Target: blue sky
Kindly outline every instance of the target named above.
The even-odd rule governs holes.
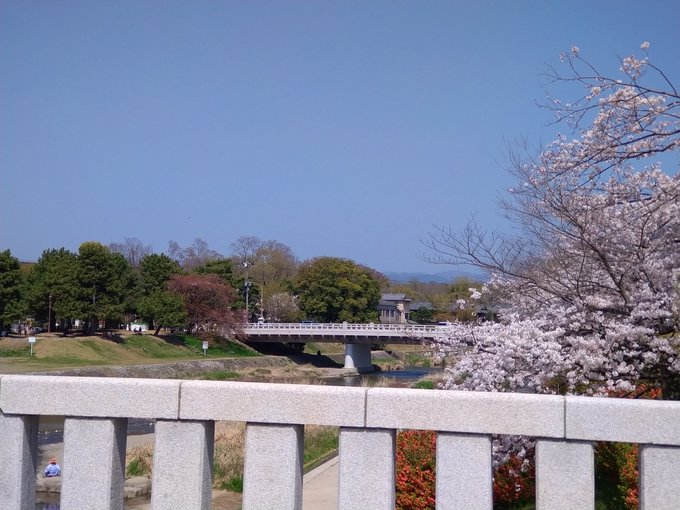
[[[527,137],[533,146],[550,141],[557,131],[548,113],[535,105],[545,97],[545,63],[559,64],[559,53],[579,45],[582,55],[606,69],[616,69],[616,57],[638,52],[642,41],[650,41],[650,56],[680,87],[680,2],[486,1],[238,1],[4,1],[0,5],[0,249],[10,249],[20,260],[36,260],[44,249],[65,247],[75,252],[82,241],[119,242],[133,236],[163,253],[172,239],[184,247],[199,237],[224,255],[240,235],[284,242],[301,260],[320,255],[346,257],[382,271],[441,271],[449,268],[423,262],[421,241],[436,223],[461,228],[472,213],[491,228],[506,229],[496,205],[499,193],[511,184],[505,170],[507,142]]]

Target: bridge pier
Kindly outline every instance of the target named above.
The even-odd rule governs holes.
[[[371,358],[371,348],[369,344],[360,344],[347,342],[345,345],[345,360],[344,369],[356,369],[358,373],[368,373],[374,371]]]

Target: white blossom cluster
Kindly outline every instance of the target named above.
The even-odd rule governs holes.
[[[661,152],[672,154],[680,148],[680,98],[672,86],[658,90],[640,83],[649,68],[656,70],[647,60],[628,57],[621,61],[626,80],[581,74],[575,67],[582,55],[577,48],[563,58],[569,63],[577,81],[587,86],[589,94],[579,101],[555,107],[562,119],[575,120],[576,138],[559,137],[535,160],[516,169],[519,184],[511,189],[506,211],[525,231],[521,242],[494,239],[492,244],[475,232],[467,232],[466,245],[451,235],[444,240],[456,252],[455,259],[475,263],[495,274],[487,289],[473,292],[472,300],[488,294],[504,306],[500,321],[453,325],[449,340],[441,349],[467,347],[449,372],[446,389],[596,394],[633,388],[640,379],[663,380],[680,372],[675,333],[678,329],[678,277],[680,265],[680,177],[664,173],[657,162],[638,170],[635,162]],[[487,251],[480,254],[479,245]]]
[[[567,122],[575,132],[572,137],[561,135],[528,164],[514,158],[513,164],[518,183],[509,190],[509,198],[501,205],[523,234],[516,238],[486,231],[472,220],[461,234],[440,227],[427,244],[439,255],[434,261],[471,264],[494,275],[482,291],[473,290],[471,299],[495,304],[499,313],[498,322],[454,323],[449,329],[449,338],[438,346],[441,354],[455,353],[455,363],[449,367],[444,389],[598,395],[631,391],[642,381],[665,385],[678,379],[680,371],[678,336],[680,329],[680,180],[677,153],[680,148],[680,97],[664,73],[644,58],[628,57],[621,60],[622,79],[604,76],[582,57],[582,52],[575,46],[560,58],[570,68],[570,75],[552,74],[554,81],[581,84],[587,92],[578,100],[569,102],[553,100],[550,107],[560,122]],[[533,445],[528,438],[499,437],[494,441],[494,461],[500,463],[512,452],[523,458]],[[664,153],[664,163],[674,165],[670,175],[649,158]],[[640,48],[647,52],[650,43],[644,42]]]
[[[444,349],[454,346],[470,346],[451,369],[446,388],[491,391],[526,391],[542,393],[600,393],[615,389],[632,389],[640,378],[658,378],[680,372],[680,362],[676,356],[675,337],[669,335],[677,328],[678,272],[680,265],[680,179],[666,175],[655,166],[643,172],[617,171],[607,180],[591,187],[577,188],[560,183],[544,200],[559,200],[560,207],[552,207],[547,203],[536,203],[531,210],[550,217],[550,230],[542,233],[550,243],[538,244],[541,250],[528,260],[523,275],[496,274],[484,292],[502,298],[505,305],[499,322],[454,325]],[[480,298],[482,293],[474,291],[473,298]]]

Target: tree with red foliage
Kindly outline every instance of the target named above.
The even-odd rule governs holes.
[[[225,283],[216,274],[189,274],[187,275],[175,275],[168,281],[168,290],[177,295],[182,299],[187,317],[187,332],[193,332],[210,341],[214,336],[238,336],[242,334],[241,328],[245,321],[244,317],[232,310],[231,306],[235,299],[235,293],[231,286]]]

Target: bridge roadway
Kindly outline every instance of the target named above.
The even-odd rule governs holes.
[[[435,341],[445,338],[448,334],[448,326],[397,324],[389,324],[317,323],[250,323],[243,329],[248,341],[257,342],[303,343],[310,342],[345,343],[345,369],[355,369],[361,373],[369,372],[373,370],[371,359],[371,345],[378,344],[417,344],[428,341]]]

